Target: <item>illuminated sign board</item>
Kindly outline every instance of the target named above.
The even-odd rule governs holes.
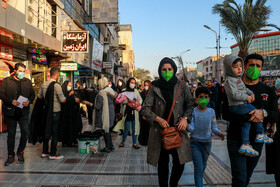
[[[92,70],[77,70],[79,71],[74,71],[74,77],[92,77]]]
[[[46,51],[42,49],[32,49],[32,62],[35,63],[43,64],[47,64],[47,62]]]
[[[89,43],[89,31],[62,31],[62,39],[61,50],[62,52],[73,53],[88,53]]]
[[[61,67],[60,70],[63,71],[77,71],[78,67],[77,69],[77,63],[61,63]]]

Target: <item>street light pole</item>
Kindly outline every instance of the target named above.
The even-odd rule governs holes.
[[[185,82],[185,78],[186,74],[185,76],[184,64],[182,58],[182,54],[187,52],[191,50],[192,49],[188,49],[185,51],[181,52],[179,56],[173,57],[170,58],[173,59],[177,59],[179,62],[182,68],[183,72],[183,79]]]
[[[214,30],[208,26],[206,25],[204,25],[204,27],[210,30],[215,33],[216,37],[216,42],[217,58],[216,64],[215,68],[216,66],[216,71],[215,75],[216,81],[217,79],[219,83],[221,81],[220,68],[220,47],[221,49],[220,44],[220,21],[219,23],[219,33],[218,33]]]

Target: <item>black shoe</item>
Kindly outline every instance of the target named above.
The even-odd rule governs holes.
[[[105,148],[102,149],[101,152],[110,153],[110,149],[105,147]]]
[[[128,136],[131,136],[132,135],[130,131],[128,132]]]
[[[5,162],[5,166],[8,166],[14,162],[14,155],[9,155],[7,161]]]
[[[121,130],[119,135],[121,135],[119,136],[123,135],[123,131]]]
[[[18,153],[17,151],[18,162],[19,164],[23,164],[24,162],[24,152],[23,151],[19,151]]]
[[[115,150],[115,147],[113,146],[109,148],[111,152],[112,151]]]
[[[132,146],[134,147],[132,148],[138,149],[142,148],[136,144]]]

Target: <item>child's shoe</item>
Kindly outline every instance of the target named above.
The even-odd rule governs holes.
[[[255,157],[259,156],[259,153],[255,150],[253,149],[251,145],[247,144],[246,146],[246,144],[242,144],[242,145],[238,151],[240,154],[245,154],[246,156]]]
[[[266,134],[262,133],[261,134],[257,134],[255,141],[257,143],[272,143],[273,141],[273,139],[269,138]]]

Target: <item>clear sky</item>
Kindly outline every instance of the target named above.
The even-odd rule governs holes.
[[[143,0],[119,0],[120,24],[132,24],[133,48],[135,55],[135,65],[136,67],[150,70],[152,76],[157,74],[158,64],[163,57],[169,57],[176,56],[187,49],[191,49],[190,51],[183,54],[182,57],[187,64],[192,67],[197,67],[194,63],[207,57],[216,55],[216,38],[215,33],[203,27],[203,25],[207,25],[218,32],[220,16],[212,14],[212,7],[217,3],[222,3],[223,0]],[[266,5],[270,5],[272,13],[268,22],[278,25],[280,28],[280,0],[268,0]],[[236,43],[232,36],[226,33],[224,29],[221,26],[221,46],[226,48],[221,48],[221,54],[230,54],[230,46]],[[242,3],[246,0],[237,0],[238,3]],[[213,47],[213,49],[209,49],[206,47]]]

